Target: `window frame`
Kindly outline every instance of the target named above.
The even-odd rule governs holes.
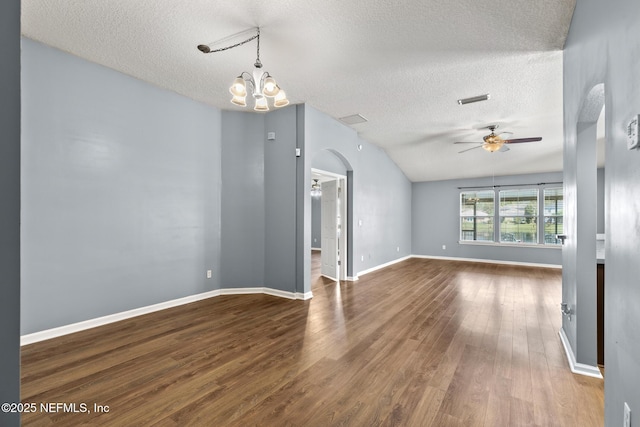
[[[539,207],[540,203],[540,193],[538,188],[523,187],[518,188],[500,189],[497,190],[499,212],[498,213],[498,241],[501,243],[507,243],[517,245],[524,245],[539,244],[539,230],[538,226],[539,222],[540,211]],[[521,193],[535,193],[535,204],[534,202],[535,215],[526,214],[526,206],[522,213],[512,214],[503,214],[503,193],[511,193],[516,197],[519,202]],[[506,218],[514,219],[515,230],[519,230],[520,225],[535,224],[533,234],[535,237],[535,242],[528,242],[521,239],[515,239],[519,231],[513,232],[502,231],[507,228]],[[512,235],[514,240],[506,240],[502,238],[506,234]]]
[[[459,244],[472,245],[491,245],[540,248],[552,248],[557,249],[562,246],[558,243],[550,243],[546,242],[545,226],[547,218],[554,217],[564,228],[564,189],[562,183],[551,183],[547,184],[515,185],[496,185],[492,187],[459,187],[458,210]],[[506,191],[531,190],[536,189],[537,205],[537,211],[536,215],[520,215],[517,217],[533,217],[536,224],[536,242],[525,242],[503,241],[501,239],[502,228],[501,217],[508,217],[500,213],[500,191]],[[472,215],[465,214],[463,208],[463,200],[465,194],[480,193],[485,192],[493,192],[493,217],[492,222],[493,232],[493,236],[492,240],[478,240],[477,237],[473,240],[464,238],[463,232],[471,231],[464,229],[463,218],[475,218],[477,228],[477,218],[486,218],[486,216]],[[545,215],[545,196],[547,190],[560,190],[562,205],[562,215]]]
[[[558,246],[562,244],[560,240],[555,238],[555,235],[563,234],[564,226],[564,191],[563,187],[552,187],[550,186],[543,189],[543,199],[542,204],[543,208],[542,217],[543,221],[542,234],[542,244],[552,246]],[[556,191],[560,189],[561,195],[561,210],[562,214],[558,215],[558,199],[556,199],[555,214],[553,215],[547,215],[546,211],[547,191]],[[547,226],[547,218],[554,218],[553,224],[555,224],[555,231],[553,234],[553,238],[554,242],[547,241],[546,224]],[[558,224],[562,225],[561,229],[558,233]],[[562,221],[558,222],[559,217]]]
[[[495,242],[495,192],[492,190],[482,190],[480,191],[474,191],[460,192],[459,209],[459,240],[466,242]],[[477,215],[477,204],[481,200],[477,198],[478,193],[484,193],[491,194],[494,213],[490,215]],[[491,225],[491,233],[492,237],[491,240],[484,239],[480,240],[477,239],[478,222],[478,218],[490,219]],[[465,199],[464,194],[473,194],[477,196],[472,198],[467,198],[467,200],[477,199],[474,204],[474,211],[473,215],[463,215],[463,203]],[[464,230],[463,228],[464,218],[473,218],[473,230]],[[464,239],[464,232],[473,231],[473,239]]]

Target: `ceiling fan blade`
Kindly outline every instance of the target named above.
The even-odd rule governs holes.
[[[481,146],[483,145],[478,145],[478,146],[466,149],[458,152],[459,154],[462,153],[475,149],[483,147]]]
[[[510,151],[510,148],[508,146],[504,145],[497,151],[502,152]]]
[[[469,141],[465,142],[454,142],[454,144],[483,144],[480,142],[472,142]]]
[[[534,137],[530,138],[522,138],[514,139],[504,140],[504,143],[510,144],[513,143],[518,143],[537,142],[542,140],[542,138],[540,137]]]

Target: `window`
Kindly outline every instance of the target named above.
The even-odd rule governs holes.
[[[460,242],[473,242],[512,245],[544,245],[555,247],[562,243],[554,237],[558,234],[563,234],[563,188],[546,184],[531,184],[521,186],[504,185],[501,191],[498,186],[491,189],[483,189],[471,191],[461,191],[460,196]],[[553,183],[557,185],[562,183]]]
[[[554,245],[560,244],[560,241],[554,237],[558,234],[563,234],[563,188],[546,188],[544,191],[544,243]]]
[[[460,215],[460,240],[465,241],[494,241],[494,219],[495,205],[494,200],[495,194],[493,190],[488,191],[470,192],[461,192]]]
[[[499,192],[500,205],[499,210],[500,232],[500,242],[512,242],[534,244],[538,244],[538,233],[537,229],[538,215],[538,189],[514,189],[512,190],[503,190]]]

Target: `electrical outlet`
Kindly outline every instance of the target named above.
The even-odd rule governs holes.
[[[364,261],[364,255],[361,256],[361,261]]]
[[[446,245],[442,245],[442,250],[446,250]]]
[[[631,411],[629,406],[627,402],[624,402],[624,427],[631,427]]]
[[[397,250],[398,253],[400,251],[400,247],[398,245]]]
[[[207,270],[206,275],[208,279],[212,278],[212,270]]]

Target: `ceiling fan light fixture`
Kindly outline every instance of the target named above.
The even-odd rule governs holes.
[[[313,179],[314,183],[311,186],[311,196],[314,197],[320,197],[322,194],[321,186],[318,181],[320,181],[317,179]]]
[[[483,142],[482,148],[489,152],[495,152],[500,150],[504,144],[504,142],[500,142],[490,143],[485,142],[484,144]]]
[[[458,104],[461,105],[483,101],[489,100],[490,98],[490,94],[484,94],[482,95],[466,98],[456,100]]]

